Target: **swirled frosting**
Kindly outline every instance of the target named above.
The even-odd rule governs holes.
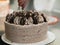
[[[39,14],[39,12],[35,11],[21,11],[17,12],[15,11],[12,13],[7,15],[6,17],[6,21],[9,23],[20,25],[24,25],[35,24],[46,22],[47,22],[47,20],[43,13]]]

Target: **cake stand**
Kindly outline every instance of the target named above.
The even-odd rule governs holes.
[[[5,36],[5,34],[1,35],[3,36],[1,37],[4,42],[11,45],[44,45],[48,44],[52,42],[56,39],[54,34],[52,32],[48,31],[47,34],[47,39],[44,40],[36,43],[28,43],[30,44],[26,43],[28,44],[24,43],[26,44],[19,43],[15,43],[8,40]]]

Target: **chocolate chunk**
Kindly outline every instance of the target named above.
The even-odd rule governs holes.
[[[32,13],[31,12],[27,12],[26,17],[27,19],[32,16]]]
[[[33,17],[33,24],[38,24],[38,22],[37,17]]]
[[[15,16],[16,15],[17,16],[21,16],[21,12],[16,12]]]
[[[32,15],[32,18],[38,16],[39,15],[38,12],[34,12]]]
[[[33,24],[38,24],[38,13],[36,12],[34,12],[33,16],[32,14]]]
[[[25,13],[22,13],[21,17],[25,17],[26,16]]]
[[[39,13],[38,12],[34,12],[34,15],[39,15]]]
[[[12,14],[8,14],[6,17],[6,21],[10,23],[13,23],[14,18],[15,18]]]
[[[24,25],[26,20],[25,16],[24,18],[23,16],[20,21],[20,25]]]
[[[9,13],[6,17],[6,21],[8,21],[9,17]]]
[[[11,13],[9,20],[10,23],[14,23],[14,18],[15,18]]]
[[[48,22],[47,21],[43,13],[41,14],[42,18],[43,16],[44,22]]]

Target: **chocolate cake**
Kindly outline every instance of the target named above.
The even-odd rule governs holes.
[[[47,38],[47,34],[48,26],[46,16],[45,17],[44,13],[42,13],[35,11],[20,11],[18,12],[14,11],[13,13],[9,14],[6,16],[5,27],[5,34],[7,39],[13,42],[18,43],[32,43],[39,42],[46,39]]]

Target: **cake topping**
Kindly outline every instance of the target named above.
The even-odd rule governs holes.
[[[20,25],[25,25],[26,18],[24,17],[22,17],[20,21]]]
[[[39,19],[38,14],[39,16],[38,12],[34,12],[32,16],[33,20],[33,24],[38,24],[39,23],[38,20]]]
[[[14,15],[10,14],[9,16],[9,13],[6,17],[6,21],[10,23],[14,23],[14,17],[15,19]]]
[[[33,11],[28,11],[16,12],[15,11],[12,13],[7,15],[6,17],[6,21],[9,23],[11,23],[19,25],[23,25],[36,24],[46,22],[47,22],[46,18],[43,13],[39,14],[36,10],[35,12]]]
[[[43,17],[39,15],[39,21],[38,19],[39,23],[45,22],[44,21]]]
[[[14,22],[14,24],[20,24],[20,20],[22,20],[20,18],[22,17],[17,17],[19,16],[15,17]]]
[[[43,13],[41,14],[42,18],[43,16],[44,22],[48,22],[47,21]]]

